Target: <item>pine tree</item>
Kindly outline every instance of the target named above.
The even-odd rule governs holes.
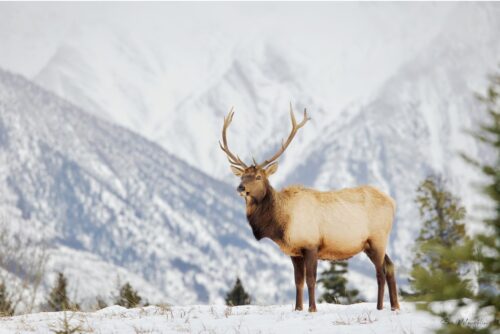
[[[442,255],[441,248],[449,249],[453,246],[466,244],[468,239],[465,233],[464,221],[466,213],[465,208],[461,206],[458,199],[446,190],[444,182],[440,177],[432,176],[424,180],[417,189],[416,203],[419,205],[420,215],[423,221],[423,225],[416,241],[415,254],[409,280],[410,286],[413,291],[410,295],[415,299],[422,301],[446,300],[457,293],[456,289],[460,290],[461,297],[467,297],[471,295],[468,280],[463,279],[464,267],[457,262]],[[449,287],[443,290],[443,286]]]
[[[14,313],[14,308],[10,299],[7,293],[6,288],[3,282],[0,282],[0,317],[5,316],[12,316]]]
[[[358,298],[359,291],[355,289],[347,289],[347,280],[346,276],[348,269],[348,265],[347,261],[330,261],[330,267],[322,272],[318,281],[323,287],[325,291],[320,298],[320,302],[324,302],[338,304],[350,304],[363,301]]]
[[[500,251],[500,73],[490,77],[490,85],[486,96],[479,96],[480,101],[485,105],[488,117],[488,123],[481,125],[479,131],[473,134],[476,139],[487,146],[495,153],[493,161],[480,162],[471,158],[465,154],[461,154],[465,159],[480,169],[489,181],[481,191],[490,199],[494,207],[490,216],[483,221],[483,231],[475,235],[467,245],[453,247],[449,249],[442,249],[442,254],[452,261],[478,266],[477,279],[478,287],[477,292],[472,295],[470,302],[464,301],[456,304],[454,309],[443,312],[439,315],[443,318],[444,325],[436,332],[446,334],[498,333],[500,329],[500,296],[498,292],[500,287],[500,263],[499,259]],[[463,306],[467,306],[471,304],[477,305],[477,310],[473,317],[463,321],[457,321],[453,319],[460,312]],[[456,294],[453,298],[460,300],[460,294]]]
[[[62,311],[69,310],[71,305],[69,299],[67,295],[67,280],[63,273],[59,272],[56,280],[55,285],[52,289],[49,296],[48,303],[50,310],[55,311]]]
[[[226,305],[230,306],[247,305],[251,303],[251,298],[247,293],[245,290],[239,277],[238,276],[234,286],[231,291],[227,294],[225,299]]]
[[[117,298],[116,304],[127,308],[132,308],[136,307],[140,305],[142,299],[139,295],[137,291],[132,288],[131,284],[127,282],[120,288],[119,295],[118,300]]]
[[[490,218],[483,220],[487,231],[476,235],[474,239],[475,245],[478,251],[472,259],[477,261],[480,265],[478,276],[479,290],[473,299],[478,303],[479,309],[485,310],[492,307],[494,311],[493,318],[489,324],[489,329],[493,332],[497,332],[500,328],[500,295],[498,292],[500,288],[500,263],[499,259],[500,253],[500,73],[491,77],[491,84],[486,97],[481,98],[487,107],[487,111],[490,123],[481,126],[481,133],[477,134],[476,138],[490,146],[493,152],[496,152],[496,161],[489,163],[477,164],[485,176],[489,179],[489,183],[483,189],[484,194],[491,200],[494,205],[494,212]]]

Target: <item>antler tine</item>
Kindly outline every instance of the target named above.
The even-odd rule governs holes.
[[[261,168],[265,167],[273,162],[281,156],[293,139],[299,129],[304,126],[306,122],[311,119],[307,116],[307,111],[308,110],[304,109],[304,113],[303,120],[297,124],[293,111],[292,105],[290,102],[290,113],[291,117],[292,129],[286,141],[283,140],[280,150],[276,153],[270,159],[266,160],[261,164],[257,165]]]
[[[222,133],[222,139],[223,143],[222,144],[219,140],[219,144],[221,148],[227,156],[227,158],[230,163],[230,164],[244,168],[247,168],[247,165],[238,157],[240,156],[235,155],[230,151],[228,146],[227,141],[226,133],[227,129],[231,123],[234,115],[234,107],[232,107],[229,113],[225,118],[224,116],[224,123]]]
[[[296,120],[294,114],[293,115],[293,110],[291,102],[290,103],[290,113],[292,124],[292,129],[295,128],[296,124]]]

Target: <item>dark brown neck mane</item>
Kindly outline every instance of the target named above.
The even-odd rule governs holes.
[[[278,194],[275,191],[269,184],[267,184],[266,195],[259,203],[253,198],[247,201],[247,219],[252,229],[255,238],[259,240],[266,237],[271,239],[276,242],[283,240],[284,233],[283,228],[278,221],[277,203],[276,203]]]

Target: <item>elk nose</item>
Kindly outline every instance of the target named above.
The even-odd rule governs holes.
[[[237,191],[240,193],[245,191],[245,189],[244,185],[240,184],[237,188]]]

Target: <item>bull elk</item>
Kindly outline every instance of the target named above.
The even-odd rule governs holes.
[[[315,291],[318,260],[340,260],[347,259],[361,252],[365,252],[375,266],[378,288],[377,309],[383,309],[384,285],[387,280],[392,311],[399,308],[396,286],[394,266],[386,252],[386,248],[394,217],[395,203],[392,198],[373,187],[369,186],[323,192],[299,186],[291,186],[277,192],[270,184],[268,178],[277,171],[277,160],[287,148],[300,128],[304,126],[309,119],[305,109],[302,122],[297,123],[290,105],[292,129],[286,141],[282,142],[281,148],[269,159],[259,164],[253,158],[253,165],[248,166],[236,155],[231,152],[227,144],[226,131],[232,121],[234,113],[233,108],[224,119],[221,148],[227,156],[232,172],[242,180],[236,191],[245,199],[247,220],[256,239],[269,238],[275,242],[285,254],[291,257],[294,269],[296,292],[295,310],[303,310],[303,296],[304,278],[307,284],[309,299],[309,312],[316,312]]]

